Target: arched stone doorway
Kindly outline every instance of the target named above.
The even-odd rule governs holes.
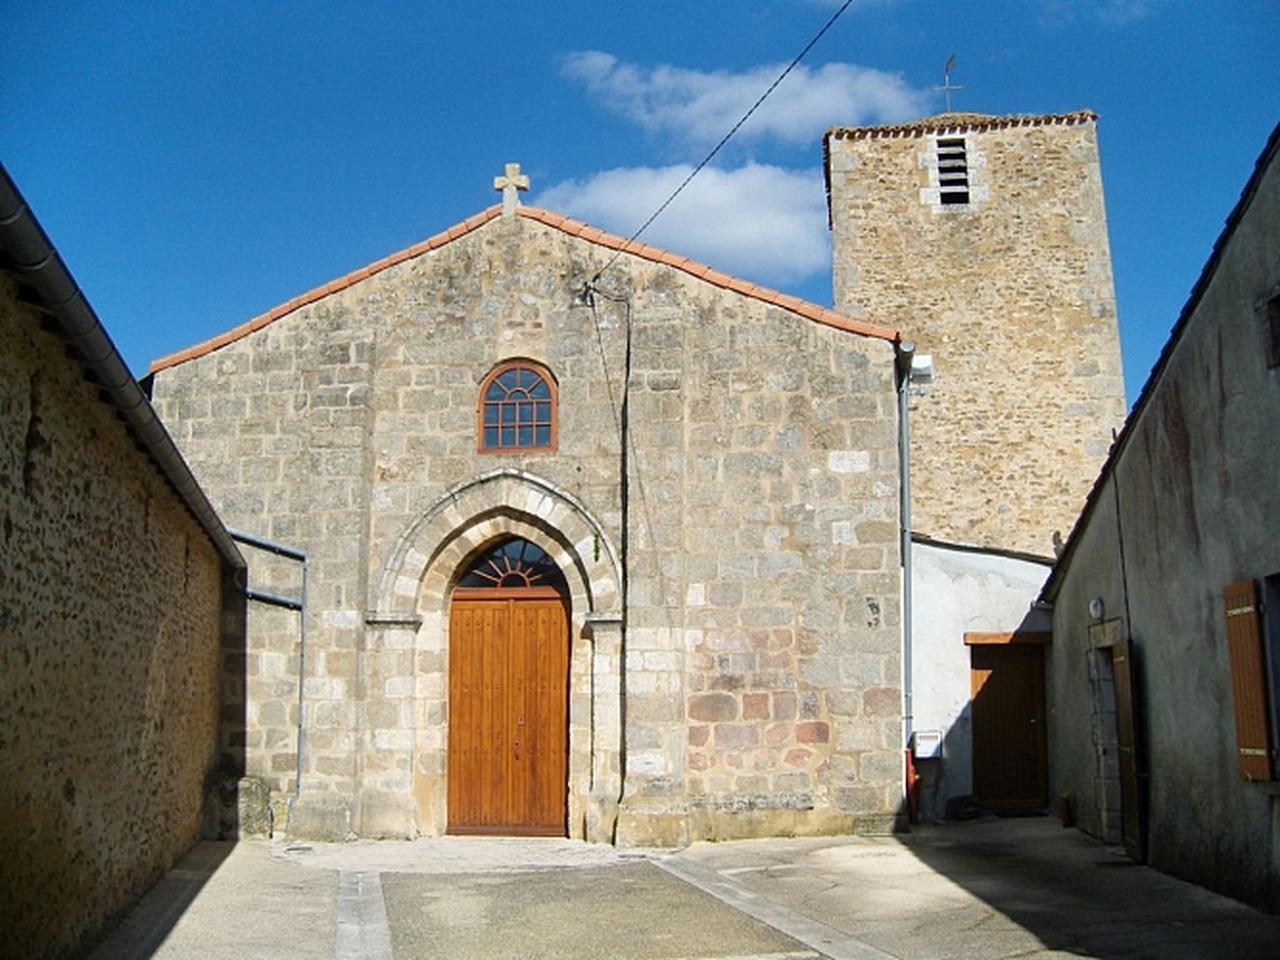
[[[538,476],[504,467],[448,490],[404,530],[382,567],[365,620],[370,653],[389,649],[412,650],[413,720],[408,763],[401,768],[395,758],[377,753],[376,735],[363,768],[360,833],[374,835],[379,821],[407,825],[407,835],[440,835],[448,830],[449,657],[452,646],[451,614],[454,593],[470,562],[487,548],[509,537],[526,539],[544,551],[564,577],[568,598],[567,836],[609,843],[613,836],[622,781],[622,613],[618,554],[610,535],[580,500]],[[377,766],[398,765],[392,777],[374,772]],[[406,835],[383,828],[380,835]],[[398,772],[402,769],[409,774],[407,785]]]
[[[564,837],[567,823],[568,765],[569,601],[566,579],[546,552],[527,538],[508,536],[483,549],[467,564],[452,593],[449,621],[447,789],[447,832],[455,834],[492,834]]]

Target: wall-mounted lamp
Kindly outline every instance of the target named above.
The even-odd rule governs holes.
[[[911,359],[910,378],[911,382],[917,384],[927,384],[934,382],[934,369],[932,355],[928,354],[915,354]]]
[[[1088,609],[1091,619],[1098,621],[1102,620],[1105,610],[1103,598],[1099,596],[1091,599],[1088,605]]]

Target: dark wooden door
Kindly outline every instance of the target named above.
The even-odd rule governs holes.
[[[971,646],[971,665],[973,764],[973,790],[977,801],[985,807],[1010,809],[1044,807],[1047,803],[1047,753],[1045,723],[1043,660],[1042,646],[1028,642]]]
[[[564,836],[566,828],[567,774],[567,617],[562,599],[522,595],[520,590],[503,590],[483,599],[454,599],[451,609],[449,649],[448,832]]]
[[[1116,719],[1121,788],[1122,836],[1127,855],[1138,862],[1145,862],[1144,805],[1140,780],[1134,690],[1134,675],[1131,643],[1127,638],[1119,637],[1111,647],[1116,708]]]

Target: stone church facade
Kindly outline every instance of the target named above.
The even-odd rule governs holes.
[[[243,750],[247,773],[269,786],[278,828],[303,837],[405,837],[449,832],[550,833],[619,844],[679,844],[693,839],[886,830],[903,816],[903,600],[898,371],[916,308],[858,286],[961,288],[907,260],[899,274],[849,266],[844,238],[867,233],[844,215],[865,186],[837,136],[828,141],[839,313],[734,278],[684,258],[515,201],[512,170],[504,203],[151,367],[153,402],[228,527],[304,552],[246,548],[254,589],[303,599],[303,613],[252,603],[242,682],[223,691],[225,748]],[[965,483],[1002,491],[1027,481],[1021,468],[984,485],[986,461],[971,458],[967,474],[925,469],[920,508],[975,542],[1023,543],[1024,505],[1063,488],[1051,512],[1082,495],[1095,466],[1085,458],[1061,472],[1033,470],[1038,492],[1010,491],[1009,511],[948,490]],[[1044,393],[994,389],[982,416],[970,408],[912,445],[913,457],[962,462],[947,436],[969,432],[971,449],[995,443],[987,420],[1018,422],[1004,446],[1016,463],[1020,443],[1035,442],[1043,458],[1077,440],[1043,415]],[[1055,335],[1033,333],[1045,357],[1066,354],[1073,391],[1095,349],[1102,384],[1116,367],[1108,272],[1093,259],[1083,269],[1099,286],[1078,312],[1049,308]],[[929,212],[928,165],[912,167],[900,218],[903,237]],[[1092,127],[1092,118],[1030,125],[1051,135]],[[981,342],[964,339],[965,369],[983,366]],[[1060,234],[1096,247],[1098,224]],[[938,324],[970,309],[961,290]],[[986,382],[1000,382],[1005,368],[986,364]],[[1086,454],[1105,432],[1095,417]],[[998,342],[1022,321],[1005,317]]]
[[[314,836],[409,836],[449,830],[449,678],[455,585],[476,557],[510,537],[534,543],[555,563],[567,590],[567,787],[561,834],[625,843],[675,843],[694,837],[885,828],[897,813],[900,790],[897,475],[893,332],[759,289],[649,247],[622,254],[598,282],[594,305],[582,302],[582,287],[616,252],[622,241],[560,216],[522,206],[503,216],[498,207],[213,342],[156,365],[153,400],[229,527],[304,546],[308,566],[305,661],[300,664],[297,614],[253,605],[243,722],[249,774],[266,779],[291,832]],[[510,362],[542,374],[554,391],[554,447],[486,450],[477,421],[483,383]],[[249,552],[254,584],[279,593],[297,592],[297,564]],[[295,781],[298,709],[303,715],[301,790]]]

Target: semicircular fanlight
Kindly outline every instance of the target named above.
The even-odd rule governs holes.
[[[470,588],[505,588],[550,587],[567,594],[567,583],[558,567],[542,548],[528,540],[520,538],[510,538],[499,543],[478,555],[458,582],[458,586]]]

